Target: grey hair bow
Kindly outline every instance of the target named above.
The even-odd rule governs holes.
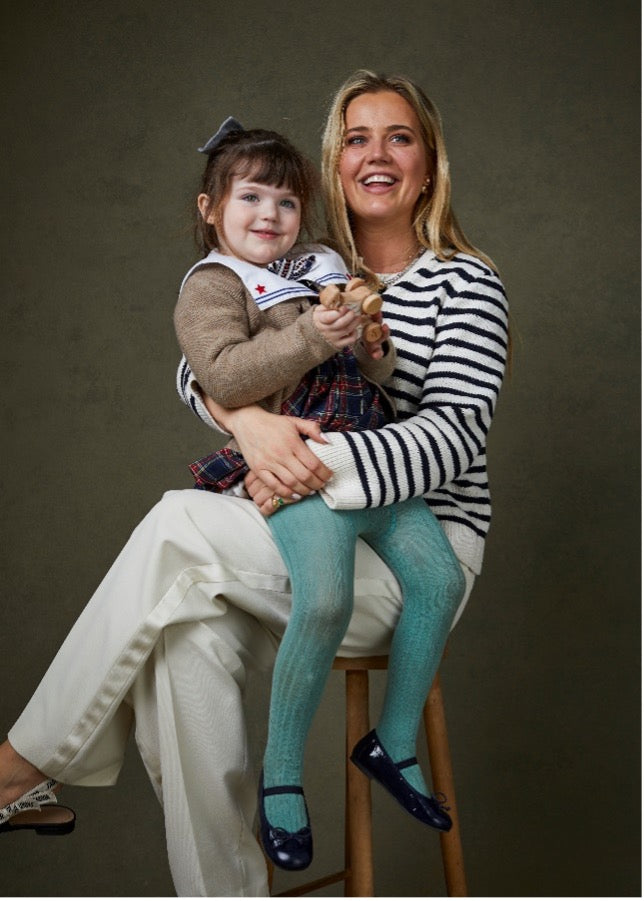
[[[233,132],[245,131],[240,122],[230,115],[222,123],[216,132],[202,147],[198,148],[199,152],[209,154],[220,144],[224,137]]]

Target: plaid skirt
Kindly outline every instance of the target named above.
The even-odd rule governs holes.
[[[317,421],[324,431],[356,431],[378,428],[391,418],[389,403],[378,387],[367,381],[360,371],[356,358],[350,348],[346,348],[308,372],[291,395],[281,405],[280,414]],[[189,467],[195,479],[195,488],[220,492],[230,487],[245,476],[249,469],[241,453],[225,447],[193,462]]]

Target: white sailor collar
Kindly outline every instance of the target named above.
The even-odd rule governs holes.
[[[297,279],[301,278],[320,286],[345,283],[350,279],[342,258],[332,250],[317,244],[315,250],[309,250],[305,247],[300,248],[302,252],[277,261],[272,265],[277,271],[251,264],[229,255],[225,255],[213,250],[189,270],[182,282],[181,289],[195,270],[209,264],[218,263],[230,269],[239,277],[250,294],[261,309],[267,309],[281,302],[298,297],[317,296],[317,290]],[[281,272],[297,276],[287,278]]]

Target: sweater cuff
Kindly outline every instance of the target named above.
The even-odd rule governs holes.
[[[375,360],[367,354],[361,341],[358,341],[354,346],[354,353],[361,371],[367,379],[379,385],[389,379],[393,373],[396,363],[396,354],[393,343],[389,338],[383,345],[386,354],[379,360]]]
[[[196,380],[192,376],[186,380],[185,384],[179,392],[181,398],[201,421],[212,429],[226,436],[230,436],[230,433],[223,429],[211,415],[203,402],[200,388]]]
[[[329,444],[321,444],[312,440],[308,439],[306,443],[311,450],[327,467],[333,471],[333,475],[319,493],[330,509],[358,509],[367,507],[367,499],[359,479],[355,459],[344,437],[339,433],[324,433]]]
[[[195,411],[201,420],[212,429],[227,436],[231,434],[221,427],[217,421],[213,418],[203,402],[201,392],[195,388],[197,382],[190,382],[191,397],[194,404]]]

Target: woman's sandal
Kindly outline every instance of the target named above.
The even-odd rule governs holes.
[[[9,832],[25,829],[30,829],[41,835],[58,835],[71,833],[75,826],[76,814],[72,809],[64,806],[58,806],[56,796],[52,790],[57,783],[56,779],[49,779],[22,795],[19,799],[0,809],[0,832]]]

